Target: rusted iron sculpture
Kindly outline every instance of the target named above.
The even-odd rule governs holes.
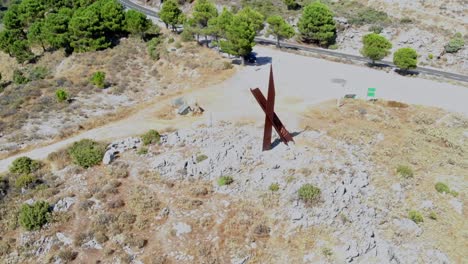
[[[275,97],[275,88],[273,74],[273,69],[270,65],[270,73],[268,91],[268,101],[263,95],[259,88],[250,89],[253,95],[265,113],[266,116],[265,121],[264,134],[263,147],[263,151],[269,150],[271,149],[272,127],[274,127],[284,144],[288,145],[288,142],[294,142],[293,138],[282,123],[278,116],[274,111]]]

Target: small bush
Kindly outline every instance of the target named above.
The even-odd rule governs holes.
[[[431,213],[430,211],[429,218],[433,220],[437,220],[438,218],[437,214],[436,213],[432,211]]]
[[[323,247],[322,252],[325,257],[331,257],[333,255],[333,251],[329,248],[324,248]]]
[[[269,186],[269,190],[271,191],[274,192],[280,191],[279,190],[280,187],[278,183],[273,183]]]
[[[409,215],[408,215],[410,220],[411,220],[417,224],[423,222],[424,220],[422,214],[419,212],[414,210],[410,210],[412,211],[409,211]]]
[[[160,134],[155,130],[150,130],[143,135],[142,136],[142,141],[145,146],[147,145],[159,143],[160,139]]]
[[[25,77],[23,72],[19,70],[14,70],[13,75],[13,81],[14,83],[19,85],[20,84],[25,84],[31,81],[26,77]]]
[[[435,185],[435,188],[437,192],[442,193],[450,193],[450,188],[446,184],[441,182],[437,182]]]
[[[144,147],[142,147],[138,149],[137,152],[138,155],[146,155],[148,152],[148,148]]]
[[[336,50],[340,47],[336,44],[333,44],[329,46],[328,49],[335,50]]]
[[[371,8],[367,8],[367,9],[359,11],[359,12],[349,19],[349,23],[359,25],[382,23],[387,22],[389,19],[388,15],[384,12],[376,10]]]
[[[160,37],[154,37],[156,38],[153,38],[147,43],[147,47],[149,55],[153,60],[159,60],[160,58],[160,45],[162,41]]]
[[[182,48],[182,44],[180,42],[176,42],[175,44],[175,48],[179,49]]]
[[[46,67],[40,66],[36,66],[38,67],[33,68],[30,74],[30,79],[33,80],[37,80],[44,79],[48,76],[49,72],[49,71]]]
[[[168,39],[168,43],[170,44],[176,41],[175,40],[172,36],[171,38]]]
[[[106,74],[104,72],[98,71],[93,74],[91,78],[91,83],[97,87],[103,89],[101,88],[105,88],[105,80]]]
[[[413,22],[412,19],[408,18],[409,17],[405,17],[401,19],[400,22],[400,23],[404,24],[408,24]]]
[[[84,139],[74,143],[68,150],[68,152],[74,163],[84,168],[88,168],[98,164],[101,162],[105,153],[105,147],[101,144],[92,140],[88,139]]]
[[[318,200],[320,196],[321,192],[321,190],[313,185],[311,184],[304,184],[299,188],[298,193],[300,199],[307,203],[312,203]]]
[[[413,178],[414,176],[414,174],[412,170],[409,166],[401,165],[397,167],[397,170],[396,170],[399,175],[406,179]]]
[[[199,163],[209,158],[205,155],[203,154],[199,155],[196,157],[197,164],[198,163]]]
[[[18,158],[13,161],[9,169],[10,173],[24,174],[28,174],[32,173],[36,171],[40,168],[40,163],[37,161],[33,160],[28,157],[24,156]]]
[[[218,185],[221,186],[230,185],[234,181],[232,177],[230,176],[223,176],[218,179]]]
[[[434,55],[433,54],[429,54],[428,57],[428,59],[432,60],[434,57]]]
[[[24,174],[16,179],[15,183],[15,187],[19,189],[24,188],[29,188],[33,186],[37,181],[37,178],[34,176],[30,174]]]
[[[56,90],[55,94],[58,101],[58,102],[62,102],[69,99],[67,98],[69,97],[67,92],[63,89],[59,89],[57,90]]]
[[[19,221],[20,225],[30,231],[33,230],[38,230],[50,220],[50,206],[47,202],[43,201],[39,201],[31,205],[25,204],[21,207],[19,215]]]
[[[441,193],[445,193],[450,194],[454,196],[458,196],[458,193],[455,191],[451,190],[447,184],[441,182],[437,182],[435,185],[435,188],[437,192]]]
[[[383,31],[383,27],[379,25],[374,25],[370,27],[369,30],[369,31],[373,32],[377,34],[379,34]]]
[[[194,37],[192,33],[188,30],[184,30],[180,35],[181,41],[186,42],[194,41]]]
[[[455,53],[462,49],[465,44],[462,35],[459,33],[457,33],[449,42],[445,47],[445,51],[448,53]]]

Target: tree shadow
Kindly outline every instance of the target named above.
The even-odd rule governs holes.
[[[409,70],[395,69],[395,72],[403,76],[418,76],[420,73],[417,71],[413,70]]]
[[[282,143],[282,140],[280,138],[276,138],[271,145],[271,149],[273,149]],[[299,135],[305,131],[305,130],[301,131],[291,133],[291,135],[293,138]]]
[[[371,63],[373,62],[367,62],[366,65],[371,68],[377,68],[381,69],[386,68],[391,68],[392,66],[385,63],[379,62]]]

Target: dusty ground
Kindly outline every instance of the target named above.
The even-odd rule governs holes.
[[[122,120],[90,130],[55,144],[23,154],[33,158],[44,159],[48,154],[82,138],[90,138],[106,141],[141,134],[153,127],[160,129],[188,127],[195,121],[204,122],[212,122],[224,120],[235,120],[260,121],[264,118],[255,100],[250,93],[249,88],[260,87],[265,91],[269,72],[269,62],[273,61],[277,90],[276,107],[280,113],[280,117],[288,120],[291,127],[297,129],[299,124],[298,113],[304,112],[310,106],[328,99],[341,97],[348,93],[354,93],[360,98],[365,98],[368,87],[377,87],[377,98],[438,107],[451,111],[468,114],[468,106],[465,101],[468,96],[468,88],[419,78],[404,77],[393,72],[389,73],[364,67],[342,64],[283,52],[273,49],[262,47],[255,47],[261,65],[245,67],[229,79],[219,84],[206,87],[202,89],[186,90],[183,95],[167,96],[157,104],[153,104],[142,110]],[[170,106],[172,99],[180,96],[198,101],[206,111],[205,116],[192,118],[180,117],[171,120],[161,119],[158,113],[162,108],[166,109]],[[5,170],[14,157],[0,161],[0,171]]]
[[[0,125],[0,155],[6,156],[16,152],[41,145],[48,144],[71,135],[124,117],[140,109],[164,99],[166,96],[216,83],[232,75],[234,70],[230,69],[228,61],[223,59],[214,51],[201,47],[194,43],[181,43],[177,41],[163,44],[166,51],[162,53],[161,60],[155,61],[148,57],[146,44],[137,39],[123,39],[119,45],[111,49],[92,53],[74,54],[65,58],[61,51],[44,55],[34,67],[41,66],[48,70],[48,76],[43,80],[37,80],[24,85],[10,84],[0,96],[0,114],[2,118]],[[106,75],[107,89],[95,88],[89,81],[91,75],[97,71],[104,71]],[[63,88],[69,93],[73,101],[60,103],[55,98],[55,91],[59,88]],[[11,80],[15,63],[4,65],[2,59],[2,72],[6,81]]]
[[[357,263],[416,263],[461,263],[468,257],[463,249],[467,242],[465,233],[467,177],[468,125],[466,118],[437,109],[381,101],[374,103],[350,99],[338,110],[333,101],[311,107],[298,116],[298,132],[295,145],[286,148],[282,143],[266,154],[260,151],[262,128],[257,122],[215,122],[211,127],[204,125],[164,134],[161,144],[148,146],[148,154],[139,154],[134,150],[123,153],[113,164],[85,170],[72,166],[66,158],[53,159],[50,173],[45,169],[41,176],[48,187],[19,193],[10,192],[2,204],[3,216],[0,225],[2,232],[3,260],[9,263],[24,263],[31,256],[40,261],[53,262],[63,260],[69,251],[76,254],[75,263],[100,261],[106,263],[270,263],[342,263],[350,259]],[[15,226],[14,208],[30,198],[46,200],[53,204],[65,200],[72,201],[69,210],[54,213],[55,222],[39,232],[26,232]],[[320,201],[311,205],[304,204],[297,196],[297,189],[305,183],[313,184],[322,190]],[[401,229],[399,222],[407,220],[409,210],[419,210],[425,221],[408,229]],[[456,197],[435,192],[434,183],[444,182],[459,193]],[[414,178],[404,179],[394,171],[398,165],[408,165],[414,170]],[[235,181],[229,186],[218,186],[217,181],[221,175],[231,175]],[[281,187],[275,192],[268,190],[273,182]],[[431,213],[438,215],[436,220],[428,218]],[[197,160],[201,154],[208,156],[205,160]]]

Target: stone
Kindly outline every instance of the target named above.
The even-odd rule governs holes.
[[[404,218],[406,219],[395,219],[393,222],[396,228],[397,233],[401,235],[419,236],[422,234],[422,230],[416,223],[409,219]]]
[[[65,245],[71,245],[73,242],[73,240],[62,233],[58,232],[60,233],[56,233],[56,235],[57,239]]]
[[[182,235],[190,233],[192,230],[191,226],[187,224],[182,222],[178,222],[178,223],[173,224],[173,227],[176,233],[176,236],[179,237]]]
[[[65,197],[57,202],[54,206],[53,210],[57,212],[64,212],[68,211],[71,206],[76,202],[76,198],[70,197]]]
[[[111,143],[107,148],[103,158],[103,164],[107,165],[111,163],[115,159],[117,154],[122,153],[126,151],[131,149],[135,149],[139,148],[142,144],[141,139],[139,138],[134,137],[130,137],[125,139],[116,141]]]
[[[94,240],[91,240],[83,244],[82,247],[86,249],[96,249],[100,250],[104,248],[97,242],[97,241],[93,239]]]
[[[298,221],[302,219],[303,217],[303,213],[301,211],[297,210],[296,210],[292,213],[291,218],[294,221]]]
[[[180,115],[186,115],[191,112],[191,109],[189,105],[185,104],[181,106],[180,106],[177,111],[177,114]]]
[[[430,210],[434,208],[433,202],[429,200],[426,200],[422,201],[420,208],[424,210]]]
[[[462,215],[463,213],[463,203],[459,200],[455,198],[452,198],[449,202],[452,207],[458,214]]]

